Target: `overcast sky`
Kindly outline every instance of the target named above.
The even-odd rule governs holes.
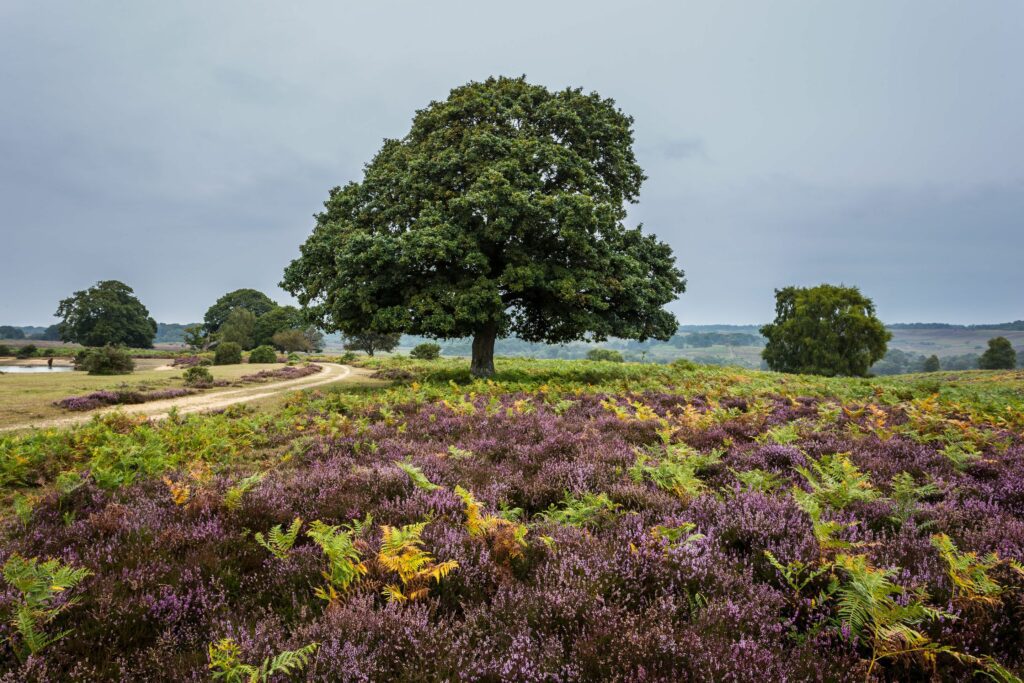
[[[258,287],[282,302],[290,300],[275,284],[309,232],[329,188],[355,179],[385,138],[405,135],[414,111],[466,81],[517,74],[554,89],[577,85],[613,98],[635,121],[637,155],[649,178],[630,217],[672,244],[690,285],[672,308],[683,324],[764,322],[772,317],[774,287],[832,282],[860,285],[886,321],[990,322],[1024,318],[1024,3],[989,1],[725,2],[341,2],[52,2],[2,0],[0,18],[0,324],[51,324],[58,300],[103,278],[124,280],[160,322],[195,322],[218,296],[237,287]]]

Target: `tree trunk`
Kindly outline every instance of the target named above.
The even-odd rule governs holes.
[[[474,336],[472,344],[472,351],[471,372],[473,376],[481,378],[491,377],[495,374],[494,361],[494,348],[496,337],[496,331],[492,326],[480,331]]]

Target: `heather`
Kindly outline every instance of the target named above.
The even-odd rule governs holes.
[[[122,390],[103,390],[84,395],[67,397],[56,401],[54,405],[73,411],[83,411],[105,406],[129,404],[138,404],[158,400],[170,399],[193,394],[193,390],[182,388],[169,388],[160,390],[146,391]]]
[[[495,380],[472,381],[460,362],[375,360],[370,365],[399,379],[388,387],[301,393],[271,411],[237,410],[152,423],[113,413],[77,429],[0,437],[0,482],[8,502],[1,560],[22,574],[65,577],[66,590],[25,593],[8,580],[0,594],[2,680],[203,680],[232,670],[302,680],[971,680],[980,672],[1005,681],[1024,673],[1024,399],[1020,375],[978,372],[880,380],[827,379],[686,366],[644,366],[630,363],[502,361]],[[31,614],[40,646],[32,651],[15,617]]]

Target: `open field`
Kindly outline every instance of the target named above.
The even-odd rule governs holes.
[[[116,413],[72,430],[46,430],[0,438],[0,491],[6,507],[2,556],[53,557],[91,572],[62,596],[77,600],[41,628],[71,633],[24,661],[15,656],[25,644],[17,632],[0,647],[0,670],[11,680],[200,680],[217,671],[306,647],[309,661],[294,678],[306,680],[871,680],[973,680],[979,670],[1008,682],[1024,668],[1024,436],[1024,373],[974,371],[864,380],[800,377],[727,368],[502,359],[494,381],[470,381],[464,362],[379,359],[363,363],[397,378],[392,386],[341,383],[274,400],[259,410],[234,407],[221,414],[177,416],[154,424]],[[18,604],[17,592],[0,592],[0,613]]]
[[[111,376],[92,376],[79,372],[0,375],[0,430],[33,426],[45,427],[64,426],[89,420],[94,413],[113,410],[106,408],[83,412],[72,412],[54,405],[54,401],[68,396],[87,394],[95,391],[124,389],[138,391],[184,387],[181,368],[170,368],[163,360],[141,359],[136,361],[137,371],[131,375]],[[257,401],[279,392],[343,380],[348,373],[337,366],[325,364],[325,373],[300,379],[248,385],[238,388],[213,388],[202,390],[195,395],[119,407],[125,413],[161,416],[173,407],[185,413],[218,408],[245,401]],[[283,368],[283,364],[241,364],[209,367],[215,380],[234,381],[245,375]]]

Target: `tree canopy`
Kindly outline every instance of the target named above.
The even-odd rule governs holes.
[[[1015,369],[1017,361],[1017,355],[1010,341],[1004,337],[996,337],[988,340],[988,348],[984,351],[979,359],[978,367],[982,369]]]
[[[255,324],[253,332],[256,345],[265,345],[272,344],[273,335],[281,331],[303,327],[304,322],[301,312],[293,306],[275,306],[274,308],[259,316]]]
[[[277,307],[276,303],[265,294],[255,289],[242,288],[228,293],[220,297],[207,311],[204,316],[204,325],[207,331],[211,333],[217,332],[227,319],[233,309],[238,308],[247,309],[257,317],[261,316]]]
[[[383,333],[366,332],[358,334],[350,335],[345,335],[343,342],[345,350],[360,350],[372,357],[376,351],[390,352],[399,345],[401,333]]]
[[[60,333],[62,341],[75,342],[87,346],[122,345],[138,348],[151,348],[157,329],[157,324],[129,286],[116,280],[99,281],[89,289],[75,292],[72,296],[60,302],[55,316],[61,318]]]
[[[366,168],[362,180],[332,190],[299,257],[286,268],[282,286],[296,297],[321,329],[352,335],[365,332],[417,334],[435,338],[474,337],[472,369],[476,375],[492,375],[494,339],[514,334],[527,341],[565,342],[585,338],[669,338],[678,328],[674,316],[661,308],[685,290],[685,281],[669,246],[638,228],[625,227],[626,205],[635,202],[644,176],[633,153],[632,119],[616,108],[614,101],[575,88],[554,92],[520,78],[493,78],[453,89],[447,99],[418,111],[405,138],[388,140]]]
[[[876,316],[873,302],[856,288],[823,284],[809,288],[787,287],[776,291],[776,317],[774,322],[761,328],[761,333],[768,341],[762,355],[770,368],[777,371],[832,376],[865,376],[872,364],[884,357],[890,334]]]

